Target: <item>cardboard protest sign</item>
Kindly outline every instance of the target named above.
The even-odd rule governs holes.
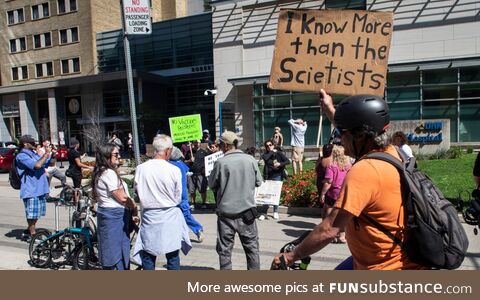
[[[212,171],[215,163],[218,159],[224,156],[224,153],[220,151],[219,151],[205,157],[205,175],[208,177]]]
[[[202,132],[201,117],[199,113],[195,115],[191,115],[176,117],[169,118],[170,132],[173,143],[183,142],[187,141],[200,140],[202,137]]]
[[[393,12],[375,12],[356,10],[313,10],[289,9],[280,11],[274,54],[270,75],[269,88],[274,89],[310,92],[318,92],[322,88],[331,93],[349,95],[366,93],[383,96],[385,84],[389,51],[393,29]]]
[[[265,180],[260,187],[255,188],[255,198],[256,204],[263,205],[261,204],[275,205],[279,205],[281,190],[283,182],[279,181]]]

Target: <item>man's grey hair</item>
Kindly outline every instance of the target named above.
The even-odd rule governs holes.
[[[173,148],[173,145],[171,137],[167,135],[163,134],[160,134],[156,135],[153,141],[153,146],[155,153],[162,153],[166,152],[167,149],[169,149]]]
[[[389,138],[386,132],[383,132],[383,133],[375,137],[373,140],[375,144],[377,149],[385,149],[390,143]]]

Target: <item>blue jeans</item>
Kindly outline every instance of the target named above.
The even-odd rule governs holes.
[[[140,251],[140,255],[142,262],[142,266],[144,270],[155,270],[155,268],[156,256],[153,255],[143,250]],[[179,250],[177,250],[166,254],[167,262],[167,270],[179,270],[180,268],[180,261]]]

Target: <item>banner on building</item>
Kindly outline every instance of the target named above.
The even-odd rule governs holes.
[[[202,130],[201,117],[199,113],[194,115],[189,115],[169,118],[170,131],[173,143],[176,143],[189,141],[200,140],[202,137]]]
[[[348,95],[367,93],[383,96],[384,92],[387,69],[388,57],[393,29],[393,12],[374,12],[358,10],[319,10],[289,9],[280,11],[274,54],[270,75],[269,88],[274,89],[310,92],[317,92],[324,88],[328,93]]]
[[[263,205],[261,204],[275,205],[279,205],[281,190],[283,182],[281,181],[277,181],[267,180],[262,183],[263,184],[255,189],[255,198],[256,204]]]
[[[212,171],[215,163],[218,159],[224,156],[224,153],[220,151],[207,156],[205,156],[205,175],[208,177]]]

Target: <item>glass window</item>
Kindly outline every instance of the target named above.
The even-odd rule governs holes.
[[[452,83],[456,83],[457,81],[457,69],[440,69],[436,70],[425,70],[422,72],[423,76],[423,84],[431,84]]]
[[[46,64],[47,70],[47,75],[49,76],[53,76],[53,62],[49,62]]]
[[[7,12],[8,22],[9,26],[10,24],[14,24],[15,23],[14,12],[15,11],[9,11]]]
[[[76,0],[70,0],[70,11],[76,11],[77,9],[77,4]]]
[[[480,99],[473,99],[471,100],[464,100],[460,102],[460,122],[459,126],[460,142],[476,142],[480,141],[480,130],[478,130],[478,122],[480,119]]]
[[[47,2],[45,3],[43,3],[43,15],[44,17],[48,17],[49,15],[49,3]]]
[[[67,30],[60,30],[60,43],[63,44],[68,43]]]
[[[41,35],[38,34],[33,36],[34,40],[34,48],[40,48],[42,47],[41,42]]]
[[[420,108],[421,102],[419,101],[420,102],[400,103],[389,103],[389,111],[391,120],[416,120],[421,119],[420,114]]]
[[[32,6],[32,19],[35,20],[40,18],[39,11],[39,5],[34,5],[36,6]]]
[[[366,10],[366,0],[325,0],[325,7],[328,9],[359,9]]]
[[[35,65],[36,69],[36,76],[39,77],[43,77],[43,65],[41,64],[37,64]]]
[[[80,63],[79,58],[75,58],[71,61],[73,61],[73,72],[80,72]]]
[[[16,45],[16,41],[17,40],[14,39],[10,40],[10,52],[13,53],[17,52]]]
[[[408,72],[404,72],[388,73],[387,78],[387,86],[390,87],[416,85],[420,84],[420,73],[417,71],[412,71]]]
[[[424,87],[423,90],[423,98],[424,100],[435,99],[455,99],[457,96],[457,85],[451,85],[449,86]]]
[[[19,39],[20,43],[20,49],[21,51],[25,51],[26,49],[26,38],[24,37]]]
[[[24,13],[23,9],[24,8],[20,9],[17,10],[18,14],[18,21],[19,23],[24,22]]]
[[[290,107],[290,95],[284,95],[280,96],[277,96],[263,97],[263,108],[265,109],[284,108]]]
[[[61,15],[61,13],[66,13],[66,11],[65,0],[58,0],[58,11]]]
[[[44,34],[45,40],[45,47],[47,47],[51,46],[52,42],[51,41],[51,33],[49,32]]]
[[[318,93],[297,93],[292,95],[292,106],[296,107],[303,106],[319,106],[319,97]]]
[[[13,68],[12,69],[12,80],[18,80],[19,78],[18,69],[19,68],[15,67]]]
[[[69,73],[69,61],[68,59],[66,60],[62,60],[61,63],[62,70],[62,74],[66,74]]]
[[[21,67],[22,73],[22,79],[28,79],[28,68],[27,66],[23,66]]]
[[[480,97],[480,67],[474,67],[470,68],[464,68],[460,69],[460,79],[461,83],[460,90],[460,97],[463,98]]]
[[[71,28],[72,40],[72,42],[78,42],[79,39],[78,34],[78,27],[73,27],[75,28]]]
[[[456,117],[457,117],[456,110],[457,110],[456,101],[434,101],[430,102],[423,102],[423,119],[450,119],[450,139],[453,143],[457,141],[456,134],[457,130],[457,126]]]
[[[386,98],[389,103],[397,102],[401,102],[413,100],[420,100],[420,87],[416,87],[410,88],[406,87],[408,88],[387,88],[386,91]]]
[[[264,135],[263,140],[257,140],[257,146],[263,146],[264,140],[272,138],[274,131],[274,127],[281,127],[281,132],[284,138],[283,145],[290,145],[290,131],[288,121],[290,118],[290,110],[284,109],[282,110],[276,110],[264,111],[263,128],[265,136]]]

